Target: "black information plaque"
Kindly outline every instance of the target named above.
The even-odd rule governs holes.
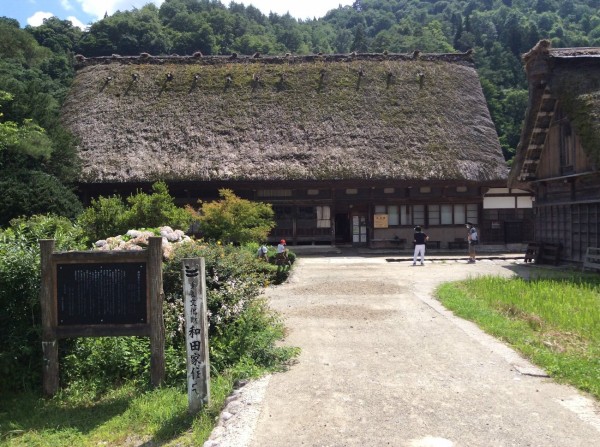
[[[74,325],[131,324],[147,324],[146,263],[105,263],[57,264],[57,314],[59,326]]]

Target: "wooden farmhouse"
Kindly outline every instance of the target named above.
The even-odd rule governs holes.
[[[534,192],[535,240],[541,243],[557,244],[560,248],[560,260],[582,262],[588,247],[600,247],[600,48],[551,48],[549,41],[541,41],[523,57],[529,85],[529,101],[517,154],[509,178],[509,186],[524,188]]]
[[[278,222],[270,237],[271,243],[285,237],[288,244],[349,244],[373,247],[401,247],[405,240],[412,242],[413,226],[422,225],[436,248],[462,248],[467,220],[479,224],[484,243],[504,244],[529,239],[530,193],[506,189],[508,171],[470,54],[360,54],[268,57],[252,56],[153,56],[86,58],[78,56],[77,74],[63,110],[64,123],[78,138],[82,167],[79,187],[84,199],[116,193],[127,195],[163,179],[180,204],[217,199],[219,189],[229,188],[242,198],[272,203]],[[484,207],[486,193],[491,206]]]

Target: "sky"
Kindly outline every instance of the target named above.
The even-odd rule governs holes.
[[[118,10],[123,11],[142,6],[148,3],[154,3],[158,6],[165,0],[0,0],[0,16],[4,16],[18,20],[22,28],[28,25],[38,26],[42,23],[44,18],[55,16],[63,20],[69,20],[75,25],[83,29],[88,25],[102,18],[105,13],[111,14]],[[353,0],[236,0],[236,3],[252,4],[265,14],[272,12],[282,15],[288,12],[296,19],[319,18],[325,15],[331,9],[352,4]],[[230,0],[220,0],[223,4],[228,5]]]

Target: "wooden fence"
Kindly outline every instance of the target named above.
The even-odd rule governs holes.
[[[587,269],[596,270],[600,270],[600,248],[592,247],[587,247],[586,253],[582,269],[584,271]]]

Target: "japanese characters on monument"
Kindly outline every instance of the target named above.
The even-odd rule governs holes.
[[[205,280],[205,267],[204,258],[183,259],[183,283],[185,306],[186,340],[187,352],[187,375],[189,412],[196,412],[204,405],[208,404],[210,399],[209,375],[208,328]]]

